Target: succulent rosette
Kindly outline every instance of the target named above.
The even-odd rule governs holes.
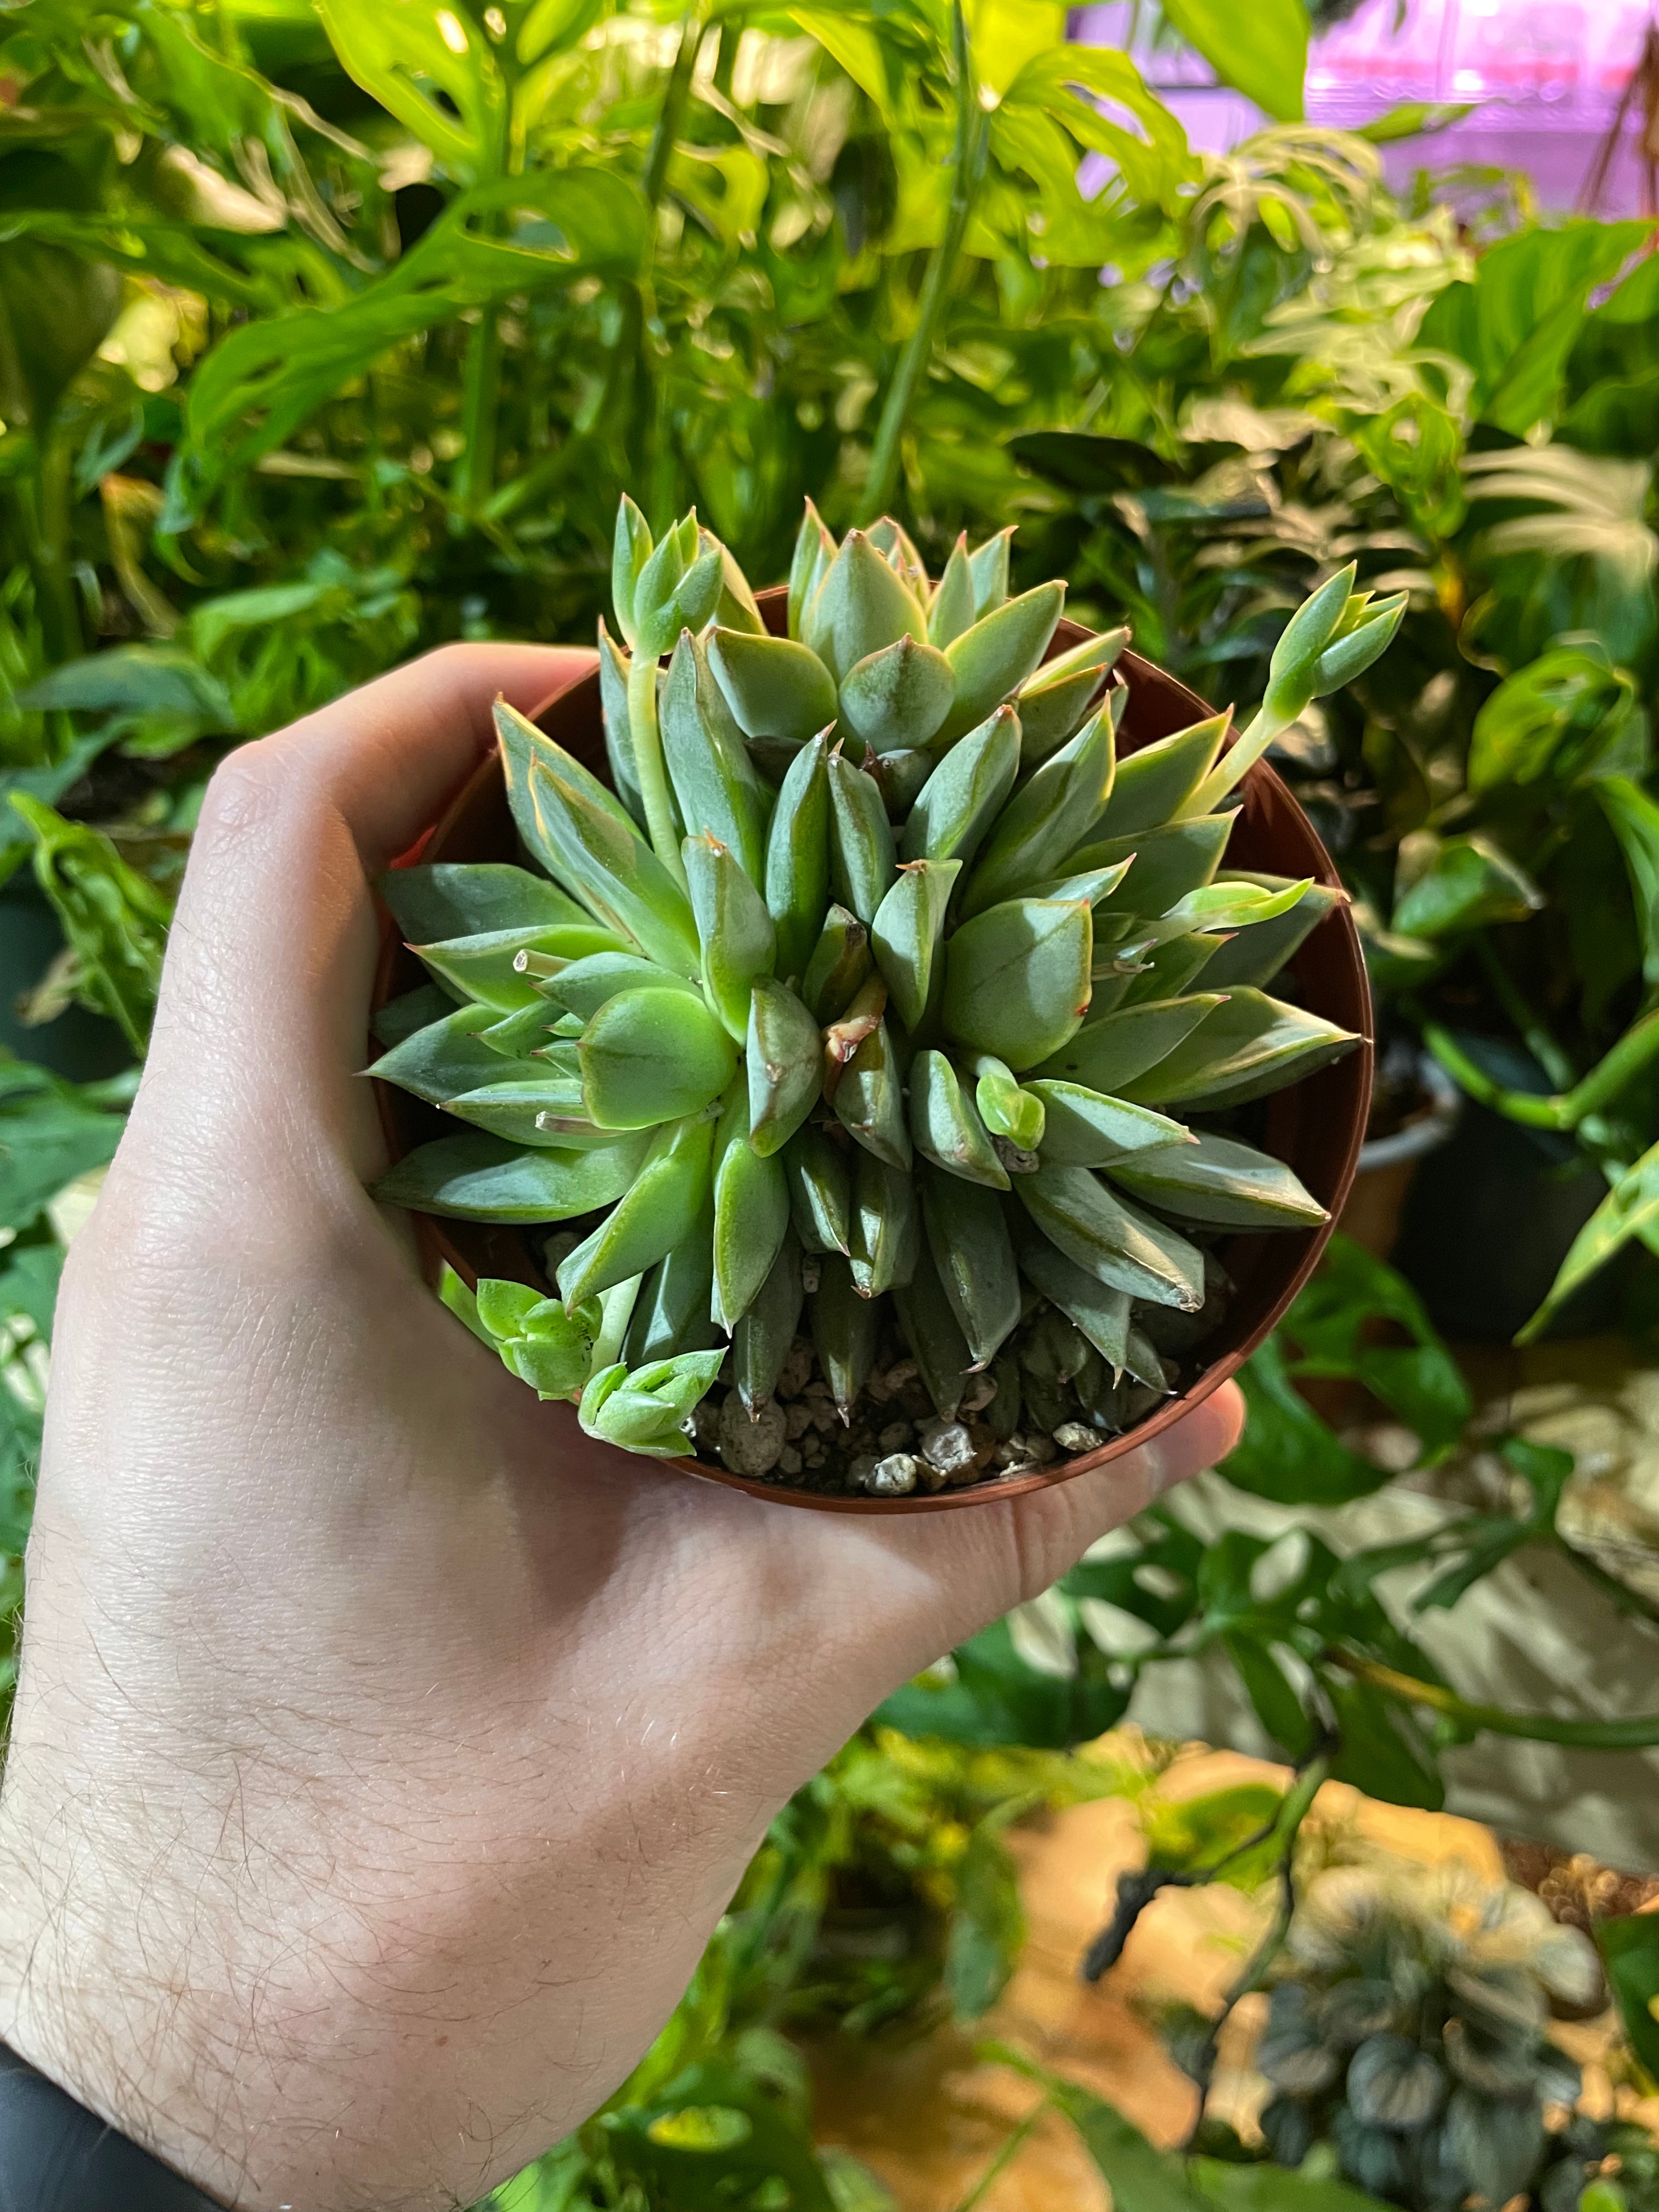
[[[1064,605],[1060,582],[1010,595],[1008,533],[952,552],[937,584],[893,521],[836,540],[809,506],[789,579],[787,635],[771,635],[731,555],[690,516],[659,542],[624,501],[612,569],[617,641],[600,625],[601,685],[611,788],[506,704],[495,709],[508,796],[529,865],[410,866],[380,885],[398,927],[434,980],[384,1011],[376,1073],[466,1125],[410,1152],[376,1187],[381,1199],[432,1213],[556,1230],[556,1297],[499,1280],[446,1289],[462,1316],[543,1397],[574,1400],[587,1431],[634,1452],[679,1454],[699,1401],[721,1375],[754,1414],[769,1403],[804,1322],[841,1416],[849,1417],[895,1325],[941,1419],[1021,1330],[1046,1326],[1095,1431],[1124,1425],[1127,1386],[1167,1387],[1147,1316],[1201,1316],[1218,1272],[1203,1247],[1218,1232],[1315,1225],[1325,1213],[1287,1166],[1214,1124],[1349,1051],[1358,1040],[1268,988],[1340,895],[1315,883],[1224,871],[1234,787],[1279,730],[1376,659],[1398,626],[1400,601],[1372,605],[1346,570],[1314,593],[1284,632],[1261,714],[1230,749],[1223,714],[1118,758],[1120,629],[1046,659]]]

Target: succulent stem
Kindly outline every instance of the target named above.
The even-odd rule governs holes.
[[[657,662],[653,658],[636,651],[630,664],[628,684],[629,724],[635,770],[653,848],[682,890],[688,884],[675,827],[663,755],[657,708]]]

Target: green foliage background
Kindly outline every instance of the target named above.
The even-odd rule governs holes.
[[[0,1620],[15,1620],[69,1187],[112,1154],[146,1036],[169,909],[204,781],[225,751],[445,639],[586,636],[604,602],[611,522],[624,489],[659,524],[693,503],[757,578],[781,574],[805,495],[839,526],[893,507],[937,566],[955,535],[1016,523],[1030,574],[1066,574],[1080,617],[1132,621],[1138,647],[1219,702],[1253,703],[1288,610],[1350,557],[1366,586],[1411,593],[1401,641],[1377,672],[1279,748],[1354,891],[1388,1032],[1423,1042],[1480,1107],[1527,1133],[1546,1170],[1589,1166],[1609,1194],[1573,1242],[1537,1328],[1616,1260],[1632,1327],[1647,1325],[1659,1210],[1659,820],[1651,771],[1659,276],[1644,225],[1539,222],[1516,179],[1468,173],[1402,204],[1384,188],[1375,143],[1426,120],[1385,118],[1367,139],[1302,123],[1303,0],[1258,0],[1247,43],[1224,0],[1168,0],[1166,21],[1277,118],[1232,155],[1201,157],[1121,54],[1068,46],[1054,0],[833,0],[799,8],[723,1],[26,0],[0,15],[0,937],[26,1020],[0,1073]],[[1329,1771],[1407,1804],[1440,1802],[1439,1752],[1482,1729],[1603,1745],[1652,1743],[1659,1723],[1509,1714],[1465,1702],[1413,1640],[1386,1578],[1413,1560],[1308,1548],[1276,1588],[1252,1539],[1200,1544],[1175,1504],[901,1696],[781,1820],[665,2038],[610,2111],[507,2192],[501,2207],[876,2204],[868,2179],[807,2148],[804,2078],[781,2029],[809,2022],[867,2032],[942,2003],[973,2017],[995,1996],[1020,1932],[1001,1826],[1022,1810],[1107,1786],[1069,1747],[1132,1710],[1137,1680],[1163,1657],[1219,1648],[1304,1786]],[[1297,1378],[1356,1378],[1420,1439],[1423,1464],[1458,1446],[1468,1396],[1415,1292],[1342,1246],[1247,1377],[1252,1425],[1228,1478],[1288,1504],[1340,1504],[1391,1480],[1310,1412]],[[1554,1544],[1565,1461],[1512,1439],[1513,1506],[1440,1531],[1423,1606],[1447,1606],[1521,1545]],[[1253,2203],[1237,2169],[1167,2161],[1076,2091],[1051,2084],[1128,2208]],[[838,1964],[834,1916],[875,1900],[900,1933],[879,1970]],[[1610,1952],[1638,2035],[1655,1977],[1650,1944]],[[1352,2212],[1352,2189],[1279,2174],[1275,2205]]]

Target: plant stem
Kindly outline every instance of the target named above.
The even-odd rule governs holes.
[[[1265,705],[1231,747],[1225,750],[1213,769],[1176,811],[1175,820],[1186,820],[1208,815],[1242,780],[1290,724],[1280,715],[1270,715]]]
[[[1203,2121],[1221,2035],[1233,2010],[1242,2000],[1262,1987],[1267,1971],[1284,1947],[1297,1904],[1293,1862],[1301,1826],[1330,1772],[1332,1749],[1316,1752],[1297,1772],[1272,1826],[1280,1840],[1278,1906],[1269,1929],[1224,1996],[1222,2008],[1211,2026],[1194,2073],[1200,2091],[1198,2109],[1188,2139],[1188,2147]]]
[[[1517,1715],[1495,1706],[1467,1701],[1449,1689],[1402,1674],[1382,1664],[1338,1650],[1328,1656],[1348,1673],[1389,1695],[1428,1708],[1468,1727],[1520,1740],[1547,1742],[1582,1749],[1628,1750],[1649,1748],[1659,1744],[1659,1714],[1620,1721],[1600,1722],[1559,1719],[1546,1715]]]
[[[865,526],[877,520],[890,504],[898,473],[902,440],[917,390],[931,361],[936,336],[983,171],[987,144],[985,118],[979,101],[966,23],[960,0],[953,8],[953,42],[957,76],[957,124],[951,192],[944,233],[930,259],[919,301],[917,321],[890,386],[872,448],[870,470],[860,509],[860,522]]]
[[[704,9],[701,3],[687,13],[642,174],[641,189],[648,207],[653,211],[659,206],[665,189],[669,165],[682,129],[693,76],[705,28]]]
[[[470,334],[465,367],[461,428],[464,442],[455,489],[459,503],[471,514],[485,507],[494,491],[497,438],[497,419],[501,352],[500,325],[496,309],[487,303],[481,311],[481,319]]]
[[[1550,1097],[1513,1091],[1495,1082],[1468,1055],[1443,1024],[1425,1020],[1422,1031],[1424,1042],[1460,1087],[1477,1102],[1520,1125],[1568,1132],[1612,1101],[1659,1053],[1659,1008],[1642,1017],[1583,1079],[1571,1089]]]
[[[637,651],[630,662],[628,685],[629,735],[635,770],[653,848],[681,890],[686,889],[686,878],[677,837],[658,722],[656,686],[657,661]]]

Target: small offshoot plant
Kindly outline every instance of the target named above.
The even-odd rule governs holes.
[[[1172,1384],[1171,1348],[1191,1349],[1218,1316],[1227,1283],[1206,1244],[1224,1232],[1315,1225],[1325,1212],[1286,1165],[1214,1124],[1349,1051],[1355,1036],[1267,988],[1340,895],[1316,884],[1223,871],[1235,787],[1276,734],[1383,651],[1403,604],[1354,594],[1351,568],[1324,583],[1284,631],[1260,716],[1230,749],[1224,713],[1119,757],[1121,628],[1047,659],[1065,601],[1059,581],[1009,596],[1010,532],[953,550],[936,585],[893,520],[836,541],[809,504],[791,569],[787,636],[772,635],[731,555],[690,515],[659,542],[625,499],[613,556],[617,641],[600,626],[600,676],[611,788],[504,702],[495,712],[512,813],[533,870],[507,864],[414,866],[381,885],[398,926],[434,981],[385,1011],[375,1073],[471,1126],[412,1151],[376,1187],[388,1202],[539,1231],[556,1297],[505,1279],[446,1286],[455,1309],[542,1397],[574,1401],[587,1432],[637,1453],[681,1454],[692,1435],[747,1471],[794,1473],[778,1392],[840,1412],[840,1455],[809,1442],[808,1480],[886,1494],[963,1482],[1121,1431]],[[902,1450],[852,1421],[868,1385],[878,1404],[922,1394]],[[734,1403],[696,1413],[722,1374]]]

